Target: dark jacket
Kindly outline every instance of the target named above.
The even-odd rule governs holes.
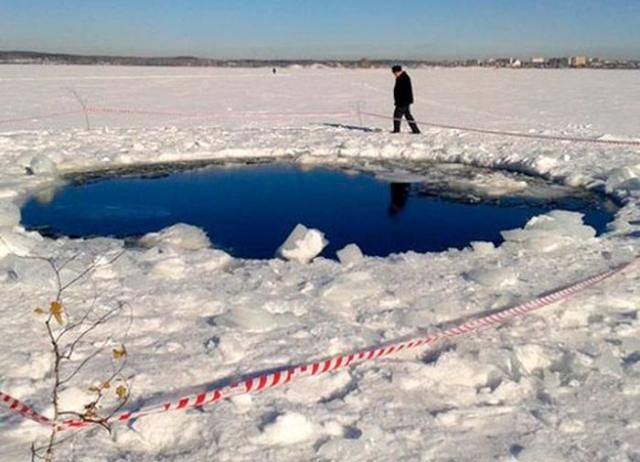
[[[395,106],[407,106],[414,103],[414,101],[411,80],[406,72],[402,72],[396,79],[394,90],[394,94]]]

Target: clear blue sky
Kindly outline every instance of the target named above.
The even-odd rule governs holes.
[[[640,58],[640,0],[276,0],[0,0],[0,49],[82,53],[154,55],[195,55],[203,57],[290,58],[443,58],[509,56],[541,56],[581,54],[617,57]]]

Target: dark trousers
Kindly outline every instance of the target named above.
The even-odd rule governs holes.
[[[421,133],[410,111],[410,106],[408,105],[406,106],[396,106],[393,116],[394,121],[393,124],[393,133],[400,133],[401,118],[404,116],[408,122],[412,132],[416,134]]]

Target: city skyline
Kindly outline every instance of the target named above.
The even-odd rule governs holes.
[[[507,56],[528,57],[542,56],[546,57],[584,55],[611,58],[640,59],[640,3],[632,0],[568,0],[561,2],[546,0],[515,2],[504,0],[454,0],[446,2],[407,0],[401,5],[375,0],[300,2],[292,0],[238,0],[234,2],[191,0],[178,4],[167,0],[98,2],[94,0],[58,2],[51,0],[6,0],[0,10],[0,50],[32,50],[41,52],[108,55],[169,56],[185,55],[219,59],[387,59],[469,59]]]

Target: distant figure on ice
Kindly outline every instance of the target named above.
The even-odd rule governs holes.
[[[275,75],[277,72],[276,68],[273,68],[272,71],[273,74]]]
[[[394,65],[391,72],[396,76],[396,81],[394,89],[394,97],[395,107],[393,125],[393,133],[400,133],[401,118],[405,116],[413,133],[419,135],[420,131],[410,111],[410,105],[414,103],[412,86],[410,78],[400,65]]]
[[[388,208],[388,212],[389,216],[395,216],[405,207],[408,200],[410,188],[410,184],[406,183],[390,183],[390,203]]]

